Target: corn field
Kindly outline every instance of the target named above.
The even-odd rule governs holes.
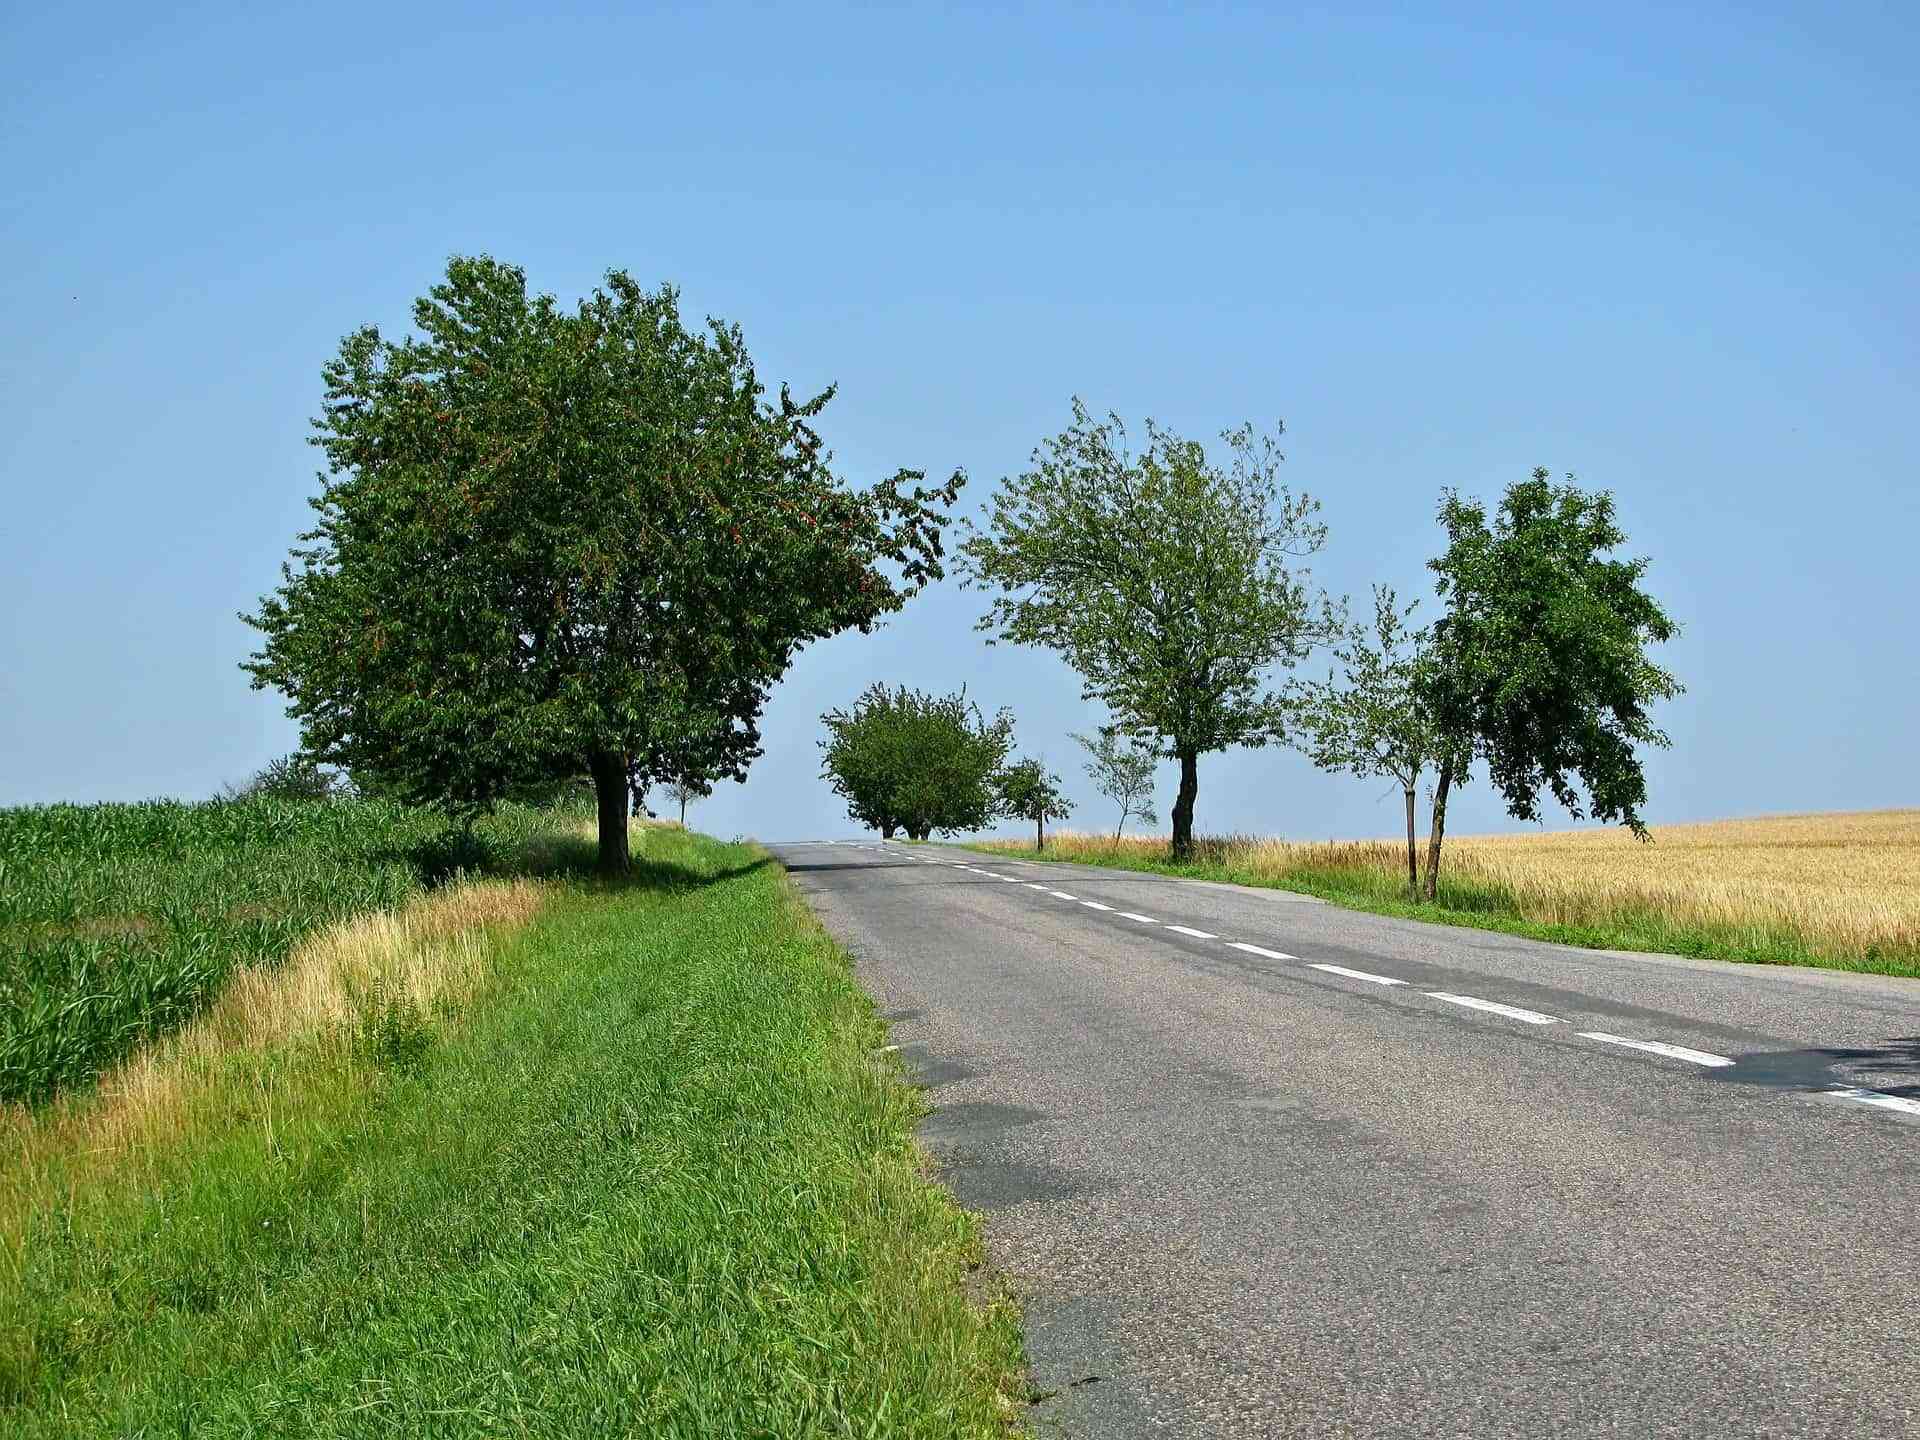
[[[533,831],[538,811],[510,811],[485,823],[471,847],[449,839],[438,816],[380,800],[295,801],[262,797],[235,801],[42,806],[0,810],[0,1101],[35,1101],[88,1082],[140,1045],[178,1027],[206,1006],[237,968],[275,965],[308,932],[346,916],[397,905],[458,864],[476,864]]]

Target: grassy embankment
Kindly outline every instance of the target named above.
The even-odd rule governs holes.
[[[1392,842],[1298,843],[1250,837],[1199,840],[1193,863],[1174,865],[1165,838],[1051,835],[1044,857],[1305,892],[1356,908],[1514,933],[1578,946],[1674,953],[1758,963],[1784,963],[1920,977],[1920,810],[1779,817],[1654,827],[1651,845],[1615,828],[1447,839],[1438,906],[1413,906],[1406,899],[1405,847]],[[973,848],[1034,857],[1032,847],[1016,841],[985,841]]]
[[[646,830],[634,881],[613,889],[566,872],[587,842],[528,829],[555,877],[459,881],[340,922],[311,924],[277,964],[242,964],[196,1013],[85,1088],[0,1110],[0,1430],[10,1435],[176,1434],[999,1435],[1018,1389],[1019,1331],[1007,1305],[966,1294],[979,1246],[972,1223],[923,1177],[910,1135],[918,1098],[873,1051],[884,1031],[841,956],[762,855],[661,828]]]

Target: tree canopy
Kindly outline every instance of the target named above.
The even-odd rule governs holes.
[[[834,709],[821,717],[828,733],[823,742],[823,775],[847,801],[849,816],[889,837],[900,828],[917,840],[934,833],[983,828],[995,815],[999,805],[997,781],[1012,742],[1013,718],[1005,709],[989,721],[962,690],[946,696],[875,683],[848,709]]]
[[[1069,818],[1073,806],[1065,795],[1059,777],[1047,771],[1041,759],[1024,758],[1004,768],[997,780],[1001,812],[1007,817],[1031,820],[1036,824],[1036,849],[1044,850],[1046,821]]]
[[[1433,626],[1430,663],[1422,668],[1419,688],[1431,721],[1447,745],[1441,757],[1429,851],[1427,892],[1436,891],[1447,791],[1470,754],[1484,760],[1490,780],[1515,818],[1537,820],[1543,793],[1550,794],[1577,819],[1587,815],[1624,824],[1645,838],[1641,809],[1648,793],[1639,749],[1670,743],[1651,718],[1651,706],[1683,692],[1676,678],[1647,657],[1647,646],[1676,636],[1679,628],[1641,585],[1649,562],[1610,555],[1625,541],[1610,494],[1554,482],[1543,467],[1509,488],[1491,520],[1482,504],[1445,491],[1438,514],[1449,544],[1431,564],[1445,610]]]
[[[625,867],[627,795],[674,773],[738,779],[758,754],[761,707],[801,646],[850,628],[867,630],[941,572],[941,532],[963,476],[929,489],[915,470],[854,490],[835,477],[815,425],[833,390],[797,402],[784,386],[770,403],[736,325],[683,326],[674,289],[645,290],[619,270],[572,309],[529,291],[520,269],[486,258],[457,258],[412,314],[419,333],[394,342],[370,326],[350,334],[324,370],[325,399],[314,437],[328,461],[314,505],[319,518],[250,622],[264,634],[263,648],[246,664],[256,686],[282,689],[303,731],[303,755],[385,780],[405,798],[469,816],[528,778],[590,772],[599,795],[602,866]]]
[[[1210,460],[1204,446],[1147,421],[1144,449],[1133,454],[1118,416],[1096,422],[1076,398],[1070,427],[1035,450],[1029,471],[1004,480],[992,499],[984,528],[972,526],[961,549],[966,583],[998,592],[979,625],[1000,640],[1055,649],[1082,675],[1084,697],[1103,702],[1123,732],[1150,738],[1182,767],[1173,820],[1175,853],[1190,851],[1199,755],[1236,746],[1261,746],[1284,732],[1285,697],[1269,686],[1269,671],[1296,662],[1339,628],[1339,609],[1313,587],[1301,562],[1324,544],[1325,527],[1314,520],[1319,502],[1280,483],[1277,437],[1259,437],[1250,425],[1224,432],[1225,463]]]

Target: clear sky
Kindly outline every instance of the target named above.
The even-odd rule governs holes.
[[[1538,464],[1612,490],[1654,590],[1686,628],[1663,657],[1690,688],[1663,716],[1676,744],[1651,764],[1652,819],[1920,803],[1915,757],[1920,332],[1920,7],[1892,5],[1155,9],[1012,7],[999,11],[446,6],[5,6],[0,46],[0,803],[205,795],[296,742],[275,698],[246,688],[242,624],[305,519],[317,455],[304,444],[324,358],[359,323],[397,329],[452,252],[491,252],[569,302],[610,266],[681,285],[686,309],[739,321],[765,377],[842,388],[824,427],[848,477],[965,467],[968,511],[1068,417],[1069,396],[1196,434],[1285,419],[1290,482],[1322,499],[1331,534],[1318,577],[1360,600],[1376,579],[1428,595],[1441,487],[1491,496]],[[1100,722],[1051,654],[985,648],[971,628],[982,601],[949,580],[872,637],[846,636],[804,654],[766,714],[767,755],[692,814],[702,829],[774,839],[852,833],[817,772],[818,714],[879,678],[952,688],[1016,709],[1021,741],[1069,775],[1090,824],[1103,819],[1066,734]],[[1272,749],[1203,759],[1197,828],[1326,837],[1391,833],[1399,817],[1385,786],[1320,775],[1295,753]],[[1501,823],[1483,785],[1460,799],[1456,830]]]

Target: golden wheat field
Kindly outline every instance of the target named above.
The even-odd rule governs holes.
[[[1843,963],[1882,960],[1901,970],[1920,953],[1920,808],[1780,816],[1653,827],[1649,844],[1616,827],[1446,838],[1443,871],[1458,887],[1499,891],[1521,918],[1540,924],[1643,929],[1651,918],[1677,930],[1709,933],[1733,947],[1763,951],[1784,946]],[[1201,842],[1201,855],[1212,866],[1271,882],[1327,872],[1365,873],[1368,891],[1387,895],[1405,883],[1404,841],[1301,843],[1245,836]],[[1063,857],[1148,859],[1166,855],[1166,839],[1061,834],[1048,841]]]

